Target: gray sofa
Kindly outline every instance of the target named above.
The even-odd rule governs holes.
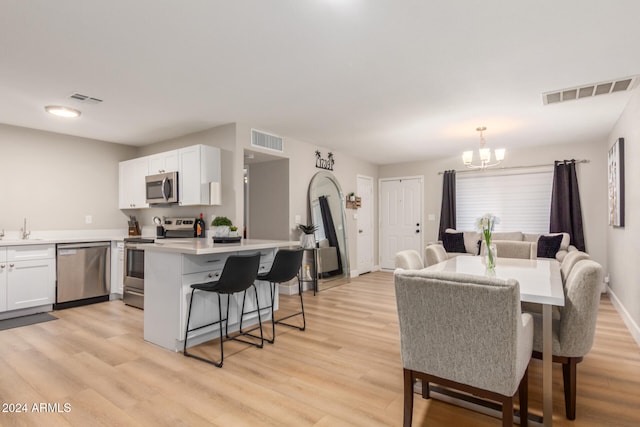
[[[498,249],[498,257],[522,257],[516,254],[527,252],[537,253],[537,243],[541,235],[548,236],[553,236],[561,234],[563,237],[558,251],[555,257],[560,263],[569,252],[578,250],[574,246],[570,245],[570,237],[568,233],[547,233],[543,234],[533,233],[525,233],[518,231],[512,232],[496,232],[492,233],[492,242],[512,242],[505,245],[501,245],[503,248],[503,254]],[[452,229],[447,229],[445,233],[463,233],[464,247],[465,252],[447,252],[448,258],[461,255],[477,255],[479,252],[479,243],[482,238],[481,233],[476,231],[460,231]],[[429,244],[444,244],[440,241]],[[512,251],[514,256],[509,256]],[[535,256],[530,257],[535,259]]]

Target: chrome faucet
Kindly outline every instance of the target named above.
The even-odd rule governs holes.
[[[29,231],[27,231],[27,226],[26,222],[27,222],[26,218],[24,218],[24,224],[22,230],[21,228],[22,235],[22,239],[24,240],[28,239],[31,232]]]

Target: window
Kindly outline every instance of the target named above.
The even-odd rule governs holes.
[[[476,230],[476,220],[486,213],[491,213],[500,218],[500,223],[496,225],[494,231],[520,231],[530,233],[545,233],[549,231],[549,223],[553,173],[553,168],[546,168],[511,171],[496,171],[477,173],[461,174],[456,177],[456,228],[460,230]]]

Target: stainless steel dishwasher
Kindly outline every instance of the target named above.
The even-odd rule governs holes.
[[[109,300],[110,288],[110,242],[88,242],[82,243],[57,244],[57,278],[56,301],[53,309],[59,309]]]

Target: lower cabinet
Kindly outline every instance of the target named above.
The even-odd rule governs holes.
[[[55,245],[24,245],[0,249],[0,252],[4,251],[4,257],[0,256],[0,311],[10,311],[52,304],[55,302],[56,265],[55,254]]]
[[[0,248],[0,312],[3,312],[7,310],[7,281],[8,272],[6,258],[6,248]]]

